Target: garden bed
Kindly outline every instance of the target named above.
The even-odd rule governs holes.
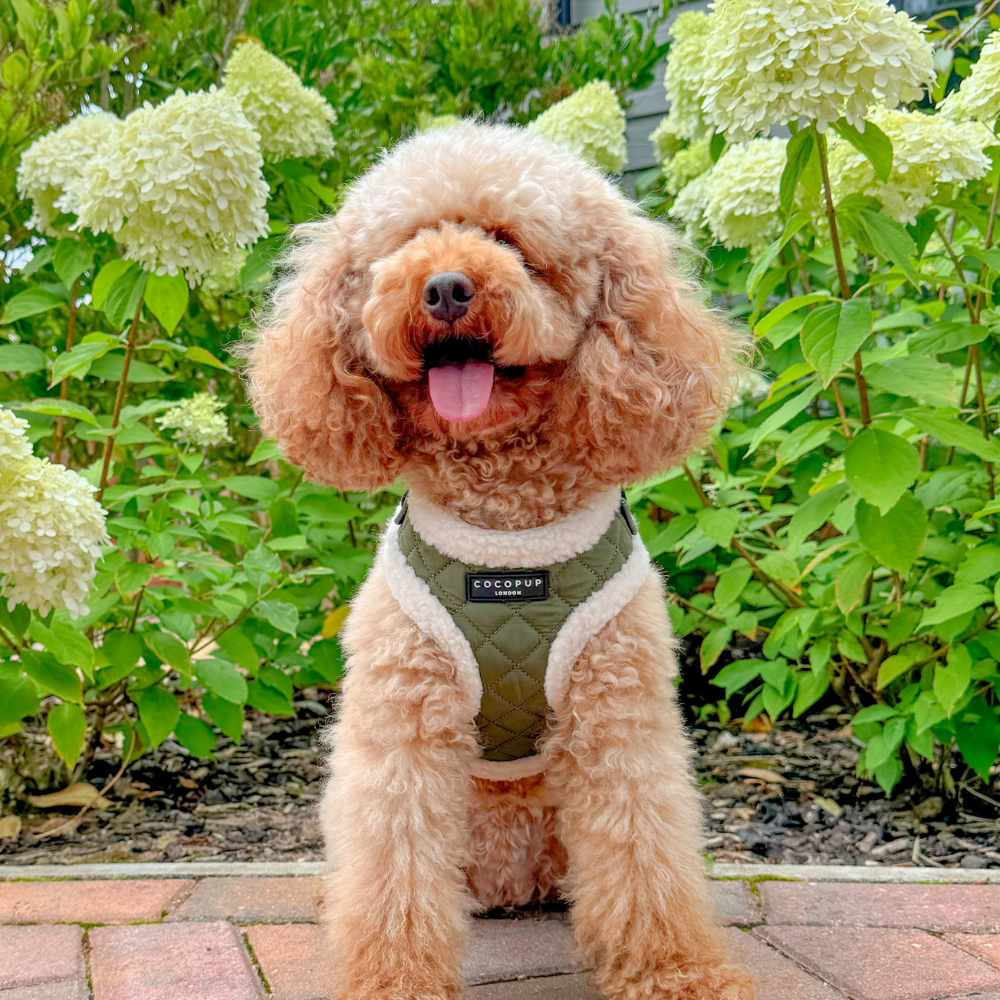
[[[831,709],[788,728],[749,734],[717,724],[694,726],[695,763],[705,796],[709,851],[716,860],[769,863],[897,865],[977,868],[1000,867],[1000,808],[975,789],[963,786],[955,802],[932,795],[899,795],[888,801],[880,789],[859,779],[854,771],[860,746],[844,725],[850,716]],[[323,850],[315,811],[323,779],[322,749],[318,737],[325,718],[321,695],[307,690],[296,718],[255,717],[242,745],[223,747],[213,763],[193,759],[171,739],[135,763],[109,794],[110,808],[88,813],[76,831],[49,839],[36,836],[54,824],[53,814],[69,819],[77,810],[28,810],[18,839],[0,839],[0,864],[166,861],[271,861],[320,860]],[[113,776],[117,764],[111,751],[99,755],[90,778],[99,785]]]

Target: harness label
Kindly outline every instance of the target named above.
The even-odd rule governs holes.
[[[470,572],[466,574],[467,600],[473,602],[534,601],[547,599],[549,592],[548,570],[516,570],[504,572]]]

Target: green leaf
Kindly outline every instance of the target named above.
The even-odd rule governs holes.
[[[94,309],[102,310],[106,297],[116,282],[127,272],[131,269],[138,272],[138,266],[127,260],[117,258],[112,260],[102,268],[93,282],[91,303]]]
[[[81,405],[67,400],[56,398],[42,398],[28,403],[11,401],[9,405],[13,409],[67,417],[81,421],[95,427],[99,426],[98,421],[92,412]]]
[[[234,476],[219,480],[219,486],[239,495],[261,502],[269,503],[278,497],[280,490],[279,484],[270,479],[256,476]]]
[[[269,439],[262,439],[255,447],[246,465],[254,465],[264,461],[284,459],[282,455],[278,449],[277,444],[273,441]]]
[[[875,770],[875,779],[887,796],[891,796],[893,789],[902,777],[902,763],[897,753],[888,759]]]
[[[153,574],[153,568],[151,564],[126,561],[117,570],[115,574],[115,585],[122,598],[128,600],[149,583]]]
[[[114,283],[108,291],[103,303],[102,309],[110,324],[116,329],[120,329],[132,321],[141,300],[149,275],[137,268],[124,272]]]
[[[26,374],[46,369],[46,355],[36,347],[22,343],[7,343],[0,345],[0,372]]]
[[[94,263],[93,252],[85,245],[78,240],[70,238],[60,239],[56,246],[53,259],[54,269],[61,282],[70,292],[74,283],[84,271],[91,269]]]
[[[757,285],[773,264],[781,250],[796,233],[812,220],[807,212],[798,212],[789,222],[781,236],[768,246],[764,252],[759,256],[753,265],[747,277],[746,284],[746,296],[752,297]]]
[[[187,647],[177,638],[169,633],[158,631],[149,631],[142,634],[143,639],[147,646],[158,659],[174,668],[184,677],[190,677],[192,673],[192,664]]]
[[[0,676],[0,724],[5,725],[20,721],[23,717],[35,715],[39,710],[41,695],[34,681],[22,673],[12,676]]]
[[[953,352],[983,341],[989,334],[989,328],[981,324],[972,324],[966,321],[951,323],[936,322],[931,324],[926,330],[917,332],[909,336],[906,343],[908,352],[911,356],[920,355],[935,355]]]
[[[82,703],[81,683],[74,666],[60,663],[56,656],[50,653],[32,650],[22,649],[21,657],[24,670],[45,694],[54,694],[64,701]]]
[[[147,278],[144,300],[145,305],[160,322],[168,333],[172,333],[185,313],[188,302],[188,285],[183,275],[179,273],[173,276],[152,274]]]
[[[291,635],[295,635],[298,627],[299,617],[298,609],[290,603],[273,600],[259,602],[255,609],[257,615],[270,623],[276,628]]]
[[[868,120],[864,124],[864,132],[860,131],[844,118],[832,124],[833,129],[867,158],[871,164],[877,178],[883,182],[888,181],[893,162],[893,150],[891,141],[886,134]]]
[[[180,709],[176,698],[162,687],[157,684],[135,695],[133,699],[138,707],[140,719],[144,725],[151,749],[162,743],[174,729],[180,716]]]
[[[732,629],[725,625],[716,625],[705,635],[700,647],[700,658],[702,673],[706,673],[716,662],[729,643],[732,637]]]
[[[955,584],[972,584],[981,582],[1000,573],[1000,547],[994,544],[984,543],[969,551],[957,569],[955,576]]]
[[[12,323],[17,320],[44,312],[61,305],[65,304],[65,299],[44,288],[38,287],[33,287],[19,293],[7,301],[0,316],[0,324]]]
[[[224,653],[235,663],[243,667],[252,674],[256,673],[259,667],[260,653],[248,637],[243,633],[235,629],[228,629],[217,637],[216,641]]]
[[[28,632],[34,640],[40,643],[63,664],[81,668],[88,678],[93,678],[94,664],[94,653],[92,645],[86,636],[77,631],[70,625],[63,621],[53,620],[48,628],[39,619],[34,618]]]
[[[732,564],[725,572],[720,575],[713,594],[716,603],[719,608],[727,608],[735,604],[752,576],[752,569],[742,558]]]
[[[210,694],[204,694],[201,700],[203,707],[213,722],[221,732],[237,744],[241,741],[244,716],[242,707]]]
[[[824,386],[828,385],[843,366],[845,362],[855,354],[871,333],[872,314],[868,303],[860,299],[852,299],[839,305],[826,306],[816,309],[804,325],[800,337],[800,342],[804,356],[820,373]],[[824,310],[830,311],[817,319]]]
[[[89,365],[95,360],[103,356],[110,350],[118,345],[118,341],[114,338],[109,337],[104,340],[96,340],[79,344],[69,351],[58,356],[53,363],[50,388],[58,384],[75,372]]]
[[[916,559],[928,529],[927,515],[922,505],[911,493],[904,493],[893,507],[884,516],[876,508],[863,501],[859,502],[856,513],[856,522],[861,543],[878,562],[905,576]]]
[[[764,337],[776,324],[789,315],[810,305],[821,302],[831,303],[831,295],[827,292],[811,293],[786,300],[780,303],[758,322],[754,328],[754,334],[757,339]]]
[[[835,597],[837,605],[845,615],[855,608],[861,601],[865,583],[874,565],[870,556],[865,553],[860,553],[845,563],[838,573],[835,584]]]
[[[806,538],[825,524],[829,519],[838,505],[847,493],[847,488],[845,484],[838,485],[822,491],[810,497],[798,507],[789,522],[786,533],[787,548],[793,555],[802,544]]]
[[[884,259],[897,265],[914,286],[919,286],[919,276],[912,259],[917,256],[917,247],[902,225],[878,213],[865,209],[860,209],[859,214],[865,230],[877,254]]]
[[[174,727],[174,733],[179,743],[197,757],[204,758],[209,758],[213,757],[216,741],[216,736],[210,726],[200,719],[194,716],[186,714],[181,714]]]
[[[870,385],[899,396],[914,398],[921,402],[930,401],[946,404],[953,403],[955,375],[951,367],[926,356],[903,356],[876,363],[870,363],[864,367],[863,374]]]
[[[1000,444],[994,439],[985,439],[978,430],[974,429],[958,418],[925,409],[902,410],[902,415],[923,432],[932,436],[945,445],[959,448],[972,453],[986,461],[1000,463]]]
[[[933,683],[933,689],[935,697],[950,718],[971,683],[971,657],[964,645],[949,649],[947,664],[938,663],[935,668]]]
[[[920,470],[919,456],[916,449],[901,436],[869,426],[854,438],[845,451],[845,477],[853,492],[867,502],[876,506],[884,514],[894,506],[902,494],[913,482]]]
[[[993,592],[988,588],[980,584],[971,584],[959,583],[945,589],[936,598],[933,605],[924,612],[920,624],[921,628],[943,623],[966,613],[988,602],[993,600]]]
[[[976,697],[962,713],[962,718],[955,726],[957,744],[965,760],[988,786],[991,780],[990,770],[997,760],[1000,747],[1000,722],[995,711],[983,697]]]
[[[208,351],[203,348],[196,346],[186,348],[185,357],[197,363],[205,364],[228,372],[232,370],[224,363],[218,359]]]
[[[707,508],[698,512],[696,516],[698,525],[707,537],[723,548],[728,548],[733,534],[739,523],[739,514],[737,510],[730,508]]]
[[[764,420],[755,430],[747,454],[752,454],[763,441],[772,433],[803,411],[818,394],[822,387],[818,382],[814,382],[802,391],[790,398]]]
[[[124,354],[116,351],[104,356],[93,362],[89,374],[103,379],[109,382],[119,382],[123,373],[124,363]],[[169,381],[172,377],[169,373],[159,368],[137,360],[133,356],[129,366],[127,382],[136,384]]]
[[[200,683],[212,693],[229,701],[241,705],[245,703],[247,696],[247,682],[232,663],[220,659],[206,658],[196,662],[195,675]]]
[[[295,715],[294,709],[289,699],[281,692],[266,684],[253,680],[248,685],[248,704],[272,715]]]
[[[880,665],[877,678],[876,689],[880,691],[893,681],[907,672],[913,664],[926,655],[926,647],[921,643],[903,648],[899,653],[887,657]]]
[[[815,128],[810,126],[799,131],[789,139],[786,149],[786,163],[779,182],[779,203],[782,217],[787,217],[790,213],[801,176],[816,148]]]
[[[87,725],[84,711],[79,705],[62,702],[48,711],[47,727],[56,752],[70,770],[72,770],[83,748]]]

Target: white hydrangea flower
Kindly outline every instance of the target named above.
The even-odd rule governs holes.
[[[225,404],[213,395],[206,391],[184,399],[157,418],[157,422],[161,428],[173,428],[179,430],[178,439],[202,448],[214,446],[232,440],[228,432],[228,424],[225,415],[220,411],[224,409]]]
[[[684,141],[678,137],[674,131],[675,124],[668,113],[659,123],[649,137],[653,147],[655,160],[662,165],[668,161],[684,147]]]
[[[527,126],[529,131],[543,134],[604,171],[615,174],[620,173],[626,162],[625,116],[614,92],[606,81],[592,81],[549,108]]]
[[[248,256],[247,250],[236,248],[223,259],[219,260],[215,269],[205,276],[201,283],[201,289],[209,295],[219,296],[235,292],[239,287],[243,268]]]
[[[755,369],[741,368],[736,377],[734,390],[730,402],[730,407],[736,407],[748,401],[765,397],[770,391],[771,382],[764,373]]]
[[[918,111],[873,109],[868,119],[887,135],[893,145],[893,165],[887,183],[878,180],[869,161],[846,141],[836,138],[830,143],[830,171],[835,198],[839,199],[848,194],[860,194],[880,198],[887,215],[902,223],[914,223],[917,215],[933,200],[941,183],[949,183],[962,188],[971,180],[984,177],[991,166],[983,147],[996,142],[990,130],[979,122],[954,122],[937,115],[926,115]]]
[[[734,141],[768,133],[770,127],[803,118],[816,123],[820,131],[843,116],[860,129],[868,106],[877,101],[889,107],[918,99],[934,80],[932,51],[918,23],[880,0],[716,0],[706,43],[705,83],[702,92],[704,112]]]
[[[676,195],[693,179],[703,174],[712,167],[710,148],[710,140],[705,139],[694,143],[678,152],[662,164],[666,190],[672,195]]]
[[[26,423],[0,409],[0,449],[6,444],[8,456],[0,464],[0,598],[6,598],[8,611],[21,603],[43,615],[53,608],[65,607],[74,618],[88,612],[86,601],[103,545],[110,543],[105,527],[106,512],[94,498],[95,488],[75,472],[32,455],[30,445],[22,436],[25,445],[11,447],[11,442],[22,433]]]
[[[978,60],[972,65],[970,74],[961,84],[959,88],[947,97],[940,105],[940,113],[946,117],[958,121],[976,120],[992,127],[1000,114],[1000,31],[994,31],[986,39],[981,47]]]
[[[22,155],[17,170],[17,187],[20,197],[33,200],[33,211],[27,225],[41,232],[55,236],[60,234],[53,222],[59,213],[77,214],[79,210],[78,190],[84,168],[89,164],[98,150],[114,140],[121,124],[115,116],[104,112],[79,115],[61,127],[40,137]]]
[[[97,232],[109,232],[126,247],[125,256],[140,263],[147,270],[171,274],[183,271],[191,284],[216,269],[237,248],[245,248],[269,231],[265,206],[269,192],[263,173],[257,135],[236,100],[213,89],[188,95],[179,91],[155,107],[147,103],[126,118],[114,143],[108,142],[86,165],[80,191],[77,229],[86,226]]]
[[[285,159],[309,157],[319,154],[329,157],[333,154],[334,145],[330,127],[337,119],[335,111],[317,90],[304,85],[295,72],[256,42],[248,41],[238,45],[228,60],[223,78],[223,93],[236,98],[241,105],[248,119],[260,134],[260,145],[266,161],[275,162]]]
[[[705,81],[705,57],[712,21],[706,13],[699,11],[687,11],[679,14],[670,30],[672,40],[667,57],[664,84],[669,106],[670,131],[680,139],[693,140],[709,135],[715,129],[703,109],[701,91]]]
[[[712,169],[690,181],[677,195],[670,210],[671,216],[684,225],[685,236],[690,240],[697,239],[702,233],[706,225],[705,213],[707,197],[707,187],[712,171]]]
[[[758,139],[728,147],[708,174],[705,189],[705,219],[713,235],[728,247],[746,247],[757,249],[774,239],[781,231],[780,202],[780,180],[786,161],[787,139]]]
[[[20,461],[32,455],[32,447],[25,434],[29,426],[27,421],[14,415],[10,410],[0,408],[0,476],[4,466],[12,461]]]

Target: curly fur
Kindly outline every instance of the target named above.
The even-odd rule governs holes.
[[[421,502],[483,529],[539,528],[579,509],[612,486],[646,477],[685,457],[716,420],[734,379],[737,341],[677,274],[673,233],[642,215],[600,174],[545,139],[513,128],[469,125],[423,134],[399,145],[352,187],[336,216],[300,228],[270,311],[248,351],[250,389],[265,432],[312,477],[344,489],[370,489],[403,477]],[[462,948],[471,911],[567,894],[581,950],[610,1000],[751,1000],[750,980],[727,962],[710,909],[701,858],[699,807],[671,678],[676,666],[662,592],[655,574],[577,656],[540,750],[544,774],[503,782],[472,776],[479,756],[475,730],[476,692],[458,661],[408,618],[393,596],[379,564],[360,589],[342,635],[349,663],[330,740],[332,776],[321,808],[330,858],[325,909],[331,942],[331,991],[340,1000],[440,1000],[460,994]],[[490,404],[476,420],[454,424],[439,417],[429,399],[423,353],[453,333],[481,341],[497,367]],[[424,284],[439,271],[462,271],[477,288],[467,313],[452,326],[431,319],[420,306]]]

